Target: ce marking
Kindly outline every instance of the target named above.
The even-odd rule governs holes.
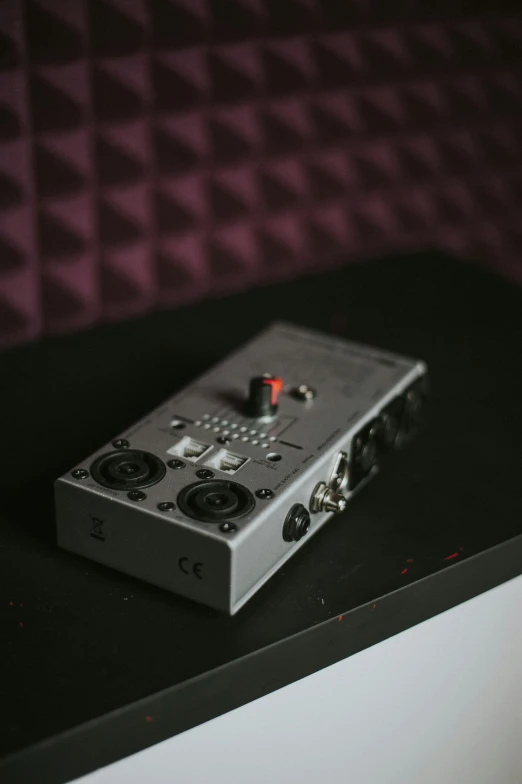
[[[203,565],[201,562],[197,562],[191,563],[187,557],[183,557],[179,559],[178,564],[180,569],[184,574],[188,575],[192,573],[199,579],[203,579],[203,576],[201,572]]]

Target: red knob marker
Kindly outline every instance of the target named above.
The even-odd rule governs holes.
[[[266,375],[265,376],[255,377],[250,380],[249,394],[245,409],[248,416],[254,418],[271,417],[276,414],[278,397],[283,387],[283,383],[280,377]]]
[[[272,406],[277,406],[277,400],[280,393],[283,387],[283,383],[281,378],[275,377],[269,377],[271,378],[263,377],[263,384],[268,385],[271,390],[271,394],[270,401]]]

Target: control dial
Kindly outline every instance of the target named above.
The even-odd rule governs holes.
[[[278,407],[277,402],[279,394],[283,387],[283,383],[280,378],[267,374],[261,376],[250,379],[249,393],[245,408],[245,413],[250,417],[255,418],[274,417]]]

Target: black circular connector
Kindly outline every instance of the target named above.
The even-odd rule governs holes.
[[[357,445],[356,455],[355,458],[358,468],[363,475],[367,475],[378,462],[378,452],[376,444],[373,438],[370,437],[366,440],[361,440]]]
[[[424,397],[419,390],[411,389],[407,393],[405,399],[402,417],[402,429],[407,435],[418,430],[423,422],[424,417],[425,401]]]
[[[112,444],[116,449],[126,449],[130,447],[130,442],[126,439],[120,438],[113,441]]]
[[[140,450],[133,450],[126,449],[105,454],[95,460],[91,467],[92,477],[101,485],[116,490],[133,490],[148,487],[157,483],[165,476],[166,470],[164,463],[157,457],[151,453]]]
[[[377,434],[378,420],[374,420],[364,427],[353,439],[350,461],[349,484],[349,489],[353,489],[378,465],[380,456],[379,451]]]
[[[286,542],[299,541],[309,530],[311,521],[309,512],[304,505],[298,503],[293,505],[286,516],[283,527],[283,538]]]
[[[218,522],[238,518],[247,514],[253,509],[255,502],[252,493],[245,487],[235,482],[222,480],[209,480],[192,484],[184,488],[178,496],[178,504],[181,510],[189,516],[202,522]]]
[[[380,449],[385,450],[391,449],[394,445],[400,430],[402,407],[402,400],[397,400],[400,405],[391,405],[381,412],[375,421],[372,429],[371,434]]]
[[[398,434],[400,426],[400,417],[390,412],[383,412],[380,417],[381,424],[379,438],[385,448],[390,448],[394,444]]]
[[[408,444],[410,440],[422,427],[424,423],[428,390],[428,379],[424,376],[411,385],[404,395],[400,424],[400,429],[396,441],[396,446],[401,447]]]

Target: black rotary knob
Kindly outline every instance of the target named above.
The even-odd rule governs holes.
[[[275,415],[278,407],[277,402],[279,394],[283,386],[282,380],[277,377],[269,375],[263,375],[265,376],[255,377],[250,380],[249,393],[245,409],[246,415],[253,418],[271,417]]]

